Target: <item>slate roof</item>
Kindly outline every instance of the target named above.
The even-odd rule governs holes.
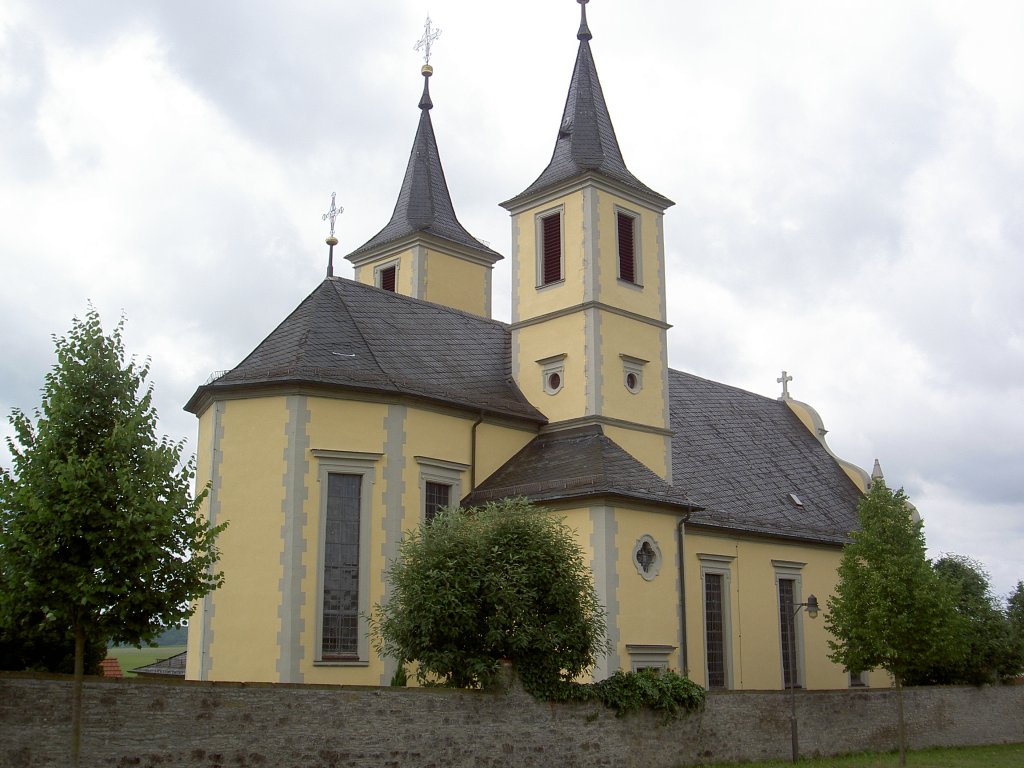
[[[178,654],[172,656],[132,670],[139,675],[165,677],[184,677],[187,663],[187,650]]]
[[[679,371],[669,371],[670,399],[670,427],[675,433],[673,440],[673,481],[686,490],[693,501],[705,509],[692,514],[690,525],[705,525],[836,543],[847,542],[849,532],[858,528],[856,510],[862,494],[838,464],[785,403]],[[790,495],[796,494],[803,506],[797,506]]]
[[[444,174],[429,112],[433,105],[428,91],[429,75],[425,75],[423,95],[419,104],[421,111],[418,127],[406,171],[393,214],[388,224],[367,242],[346,256],[350,260],[385,245],[419,234],[429,234],[469,249],[492,263],[503,257],[473,237],[458,221]]]
[[[521,418],[540,424],[547,419],[525,399],[511,376],[510,328],[505,324],[338,277],[326,278],[288,317],[235,368],[198,388],[184,408],[198,414],[204,396],[227,390],[272,385],[306,385],[336,387],[379,393],[411,395],[488,413]]]
[[[857,527],[856,511],[861,495],[856,485],[785,403],[672,369],[669,373],[674,486],[669,485],[617,445],[598,426],[546,433],[535,438],[464,500],[469,505],[518,494],[539,502],[605,496],[692,511],[691,525],[842,544]],[[199,413],[206,397],[234,390],[280,385],[321,387],[414,397],[543,425],[547,419],[526,400],[511,376],[510,330],[506,324],[333,276],[326,279],[237,367],[197,389],[185,409]]]
[[[600,426],[592,425],[538,436],[482,483],[462,501],[467,506],[508,497],[521,496],[537,502],[598,497],[614,497],[687,509],[692,507],[682,490],[667,483],[606,436]]]
[[[667,208],[675,203],[641,183],[627,168],[622,156],[604,97],[589,43],[591,36],[585,17],[585,6],[581,6],[584,10],[583,22],[578,35],[579,49],[552,157],[548,165],[538,178],[525,190],[501,205],[507,208],[513,207],[521,201],[546,189],[590,173],[613,180]]]

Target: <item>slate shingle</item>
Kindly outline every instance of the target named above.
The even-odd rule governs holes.
[[[603,434],[601,426],[593,425],[538,436],[469,494],[463,504],[474,505],[511,496],[522,496],[536,502],[609,496],[687,509],[692,506],[680,488],[670,485]]]
[[[673,431],[673,478],[703,510],[694,513],[690,525],[705,525],[839,543],[845,542],[858,525],[856,512],[861,496],[859,489],[785,403],[679,371],[670,370],[670,426]],[[798,507],[790,498],[792,492],[804,505]]]
[[[552,157],[548,165],[538,178],[524,191],[502,204],[506,209],[541,191],[586,174],[591,173],[613,180],[655,201],[664,208],[674,205],[671,201],[640,182],[627,168],[621,153],[597,73],[588,38],[584,37],[580,41],[578,53]]]
[[[425,80],[424,95],[420,102],[421,112],[418,126],[406,171],[393,214],[387,225],[367,242],[346,256],[350,260],[362,254],[401,239],[419,234],[427,234],[453,242],[476,253],[492,263],[503,257],[473,237],[458,221],[446,181],[429,112],[432,105],[427,88],[429,80]]]
[[[691,525],[842,544],[857,526],[858,488],[785,403],[675,370],[669,371],[674,487],[666,483],[594,427],[541,434],[477,488],[465,501],[475,503],[510,495],[523,495],[536,501],[607,496],[692,510]],[[526,400],[511,377],[510,328],[505,324],[340,278],[327,278],[237,367],[197,390],[185,408],[197,413],[204,395],[250,387],[307,385],[417,397],[487,413],[520,418],[539,426],[546,418]],[[797,495],[803,506],[795,505],[789,494]]]
[[[332,386],[382,393],[412,395],[475,410],[521,418],[540,424],[546,418],[525,399],[511,376],[510,329],[503,323],[333,276],[324,280],[288,317],[235,368],[198,389],[185,408],[196,413],[203,395],[225,390],[278,384]]]

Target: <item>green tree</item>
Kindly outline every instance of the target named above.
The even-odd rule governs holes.
[[[73,634],[66,630],[46,621],[43,611],[37,610],[19,617],[7,616],[0,626],[0,670],[20,671],[25,670],[54,673],[72,674],[74,670],[74,656],[75,642]],[[100,664],[107,654],[106,641],[94,640],[86,644],[84,659],[84,673],[94,675],[100,674]]]
[[[913,670],[908,675],[906,682],[912,685],[939,684],[962,684],[979,685],[996,682],[1016,673],[1018,663],[1008,619],[992,594],[988,573],[980,563],[963,555],[945,554],[933,563],[933,568],[943,584],[943,588],[953,600],[955,609],[961,620],[959,627],[964,634],[962,640],[966,652],[954,659]]]
[[[372,621],[376,650],[405,664],[414,661],[419,682],[471,688],[489,685],[495,680],[501,659],[511,660],[525,687],[538,696],[551,695],[559,685],[592,668],[605,646],[605,611],[598,601],[591,573],[569,527],[524,499],[512,499],[478,508],[446,511],[407,535],[387,573],[392,592],[386,604],[375,606]]]
[[[909,674],[923,667],[950,663],[962,655],[962,618],[955,612],[952,598],[926,557],[922,523],[914,520],[903,490],[892,492],[878,479],[862,500],[858,510],[859,530],[852,533],[852,542],[844,548],[835,593],[829,600],[825,626],[835,639],[830,641],[831,659],[854,673],[881,668],[892,674],[897,691],[900,765],[905,765],[906,742],[903,703],[903,685]]]
[[[1014,656],[1014,669],[1011,674],[1018,675],[1024,673],[1024,582],[1019,581],[1014,591],[1007,600],[1006,613],[1011,636],[1011,640]]]
[[[34,411],[35,419],[16,409],[9,418],[16,436],[7,443],[13,457],[13,471],[0,468],[0,617],[16,635],[19,627],[10,625],[42,617],[46,630],[74,637],[74,689],[72,719],[72,764],[78,764],[82,685],[86,645],[98,641],[140,645],[190,615],[190,603],[221,584],[224,575],[213,570],[218,556],[214,541],[222,527],[210,528],[198,509],[205,492],[192,497],[193,461],[181,463],[182,443],[156,437],[157,414],[152,404],[152,386],[146,383],[150,366],[125,359],[122,320],[110,336],[104,335],[98,314],[91,307],[82,321],[76,318],[67,337],[54,337],[57,361],[45,378],[41,406]],[[23,626],[30,635],[41,627]]]

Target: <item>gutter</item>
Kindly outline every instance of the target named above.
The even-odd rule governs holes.
[[[689,678],[689,671],[687,637],[687,613],[686,608],[684,540],[684,526],[689,521],[692,511],[687,511],[678,521],[676,530],[677,534],[677,548],[679,560],[680,617],[680,663],[683,675]]]
[[[479,415],[472,425],[471,430],[470,463],[470,492],[476,489],[476,482],[477,430],[484,418],[484,412],[481,410]]]

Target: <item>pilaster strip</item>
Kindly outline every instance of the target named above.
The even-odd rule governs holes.
[[[582,192],[583,232],[582,236],[584,287],[584,302],[596,301],[600,299],[601,292],[600,273],[601,268],[598,199],[597,191],[592,187],[585,187]]]
[[[585,392],[586,396],[586,415],[590,416],[603,414],[604,401],[603,396],[602,349],[601,326],[601,314],[594,307],[585,311],[585,349],[584,354],[586,370]]]
[[[280,558],[282,574],[279,584],[279,618],[277,674],[279,683],[303,683],[301,668],[304,622],[300,613],[307,600],[302,585],[306,572],[303,557],[306,550],[305,532],[307,519],[305,504],[308,498],[307,480],[309,469],[308,453],[309,445],[308,427],[311,417],[305,396],[290,396],[285,399],[289,418],[285,427],[286,445],[282,457],[284,461],[281,539],[283,544]]]
[[[620,639],[619,618],[619,607],[617,597],[619,583],[618,572],[617,525],[614,508],[606,506],[591,507],[590,514],[592,526],[591,548],[594,554],[591,566],[594,573],[595,587],[600,602],[607,610],[607,639],[611,648],[608,652],[599,656],[594,672],[595,680],[605,679],[620,668],[620,661],[618,647]]]
[[[208,517],[211,527],[220,523],[222,479],[221,473],[222,455],[222,444],[224,431],[223,420],[226,404],[222,401],[213,403],[213,435],[211,455],[210,488],[208,496]],[[202,621],[199,680],[209,680],[213,668],[212,645],[214,638],[213,621],[215,614],[214,592],[210,591],[204,596],[202,602]],[[211,566],[211,572],[216,566]]]
[[[418,244],[412,248],[411,260],[412,274],[412,291],[413,298],[422,299],[426,300],[427,274],[427,261],[426,248],[422,245]]]
[[[512,287],[511,298],[511,320],[513,324],[520,320],[521,267],[520,263],[521,257],[520,239],[521,233],[521,215],[514,215],[511,219],[511,283]],[[517,369],[513,359],[513,372],[517,373]]]
[[[382,476],[381,502],[385,511],[381,520],[382,535],[380,580],[383,585],[382,601],[386,604],[391,594],[391,586],[386,577],[387,565],[398,557],[398,549],[402,536],[405,513],[405,473],[406,465],[405,450],[406,436],[405,427],[407,407],[399,405],[390,405],[384,420],[385,443],[384,447],[385,461]],[[397,667],[397,659],[385,658],[380,680],[382,686],[389,685]]]

